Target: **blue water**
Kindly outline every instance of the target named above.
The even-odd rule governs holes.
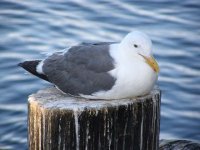
[[[71,1],[56,0],[58,1],[48,0],[43,1],[37,0],[31,1],[1,0],[0,3],[0,99],[0,148],[17,149],[27,149],[27,96],[51,84],[27,74],[21,68],[17,67],[17,63],[26,60],[45,58],[45,53],[52,52],[66,48],[69,45],[83,41],[119,41],[129,31],[137,29],[147,33],[152,38],[154,46],[154,54],[159,63],[161,70],[158,83],[162,91],[161,126],[160,138],[169,139],[176,138],[183,139],[200,140],[200,4],[198,0],[182,1],[167,0],[141,1],[120,1],[118,0],[110,2],[104,1],[84,1],[79,0]]]

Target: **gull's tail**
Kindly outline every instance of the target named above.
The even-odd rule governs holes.
[[[31,61],[26,61],[18,64],[18,66],[19,66],[23,68],[32,74],[44,80],[49,81],[46,75],[42,74],[38,72],[37,71],[37,67],[41,61],[42,60],[35,60]]]

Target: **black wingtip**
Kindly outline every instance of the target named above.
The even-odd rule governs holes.
[[[23,68],[27,71],[36,76],[47,81],[49,81],[46,75],[38,73],[36,67],[37,69],[37,65],[42,61],[40,60],[35,60],[33,61],[25,61],[18,64],[18,66],[22,67]]]
[[[22,61],[21,63],[18,63],[17,66],[22,67],[23,65]]]

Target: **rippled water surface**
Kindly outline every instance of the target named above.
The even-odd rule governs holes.
[[[162,90],[161,131],[160,138],[170,139],[174,138],[185,139],[190,139],[200,141],[200,16],[200,4],[198,0],[182,1],[165,0],[161,1],[157,0],[151,1],[109,1],[83,1],[79,0],[73,1],[66,1],[60,0],[54,1],[50,0],[42,1],[36,0],[32,1],[2,0],[0,2],[0,97],[0,147],[14,149],[27,149],[27,96],[32,93],[49,85],[48,83],[25,73],[21,68],[17,67],[17,63],[25,60],[45,58],[45,53],[52,52],[66,48],[69,45],[83,41],[119,41],[127,32],[137,29],[145,32],[151,36],[154,46],[154,54],[159,63],[161,69],[158,84]]]

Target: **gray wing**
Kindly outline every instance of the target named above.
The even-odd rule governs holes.
[[[69,93],[73,95],[77,95],[82,94],[89,95],[95,92],[103,90],[108,90],[112,88],[114,84],[116,79],[111,76],[108,72],[114,68],[113,60],[109,53],[109,43],[101,43],[89,44],[87,43],[72,47],[64,54],[56,53],[49,57],[44,61],[43,69],[44,73],[48,78],[48,80],[56,85],[60,89],[65,93]]]

